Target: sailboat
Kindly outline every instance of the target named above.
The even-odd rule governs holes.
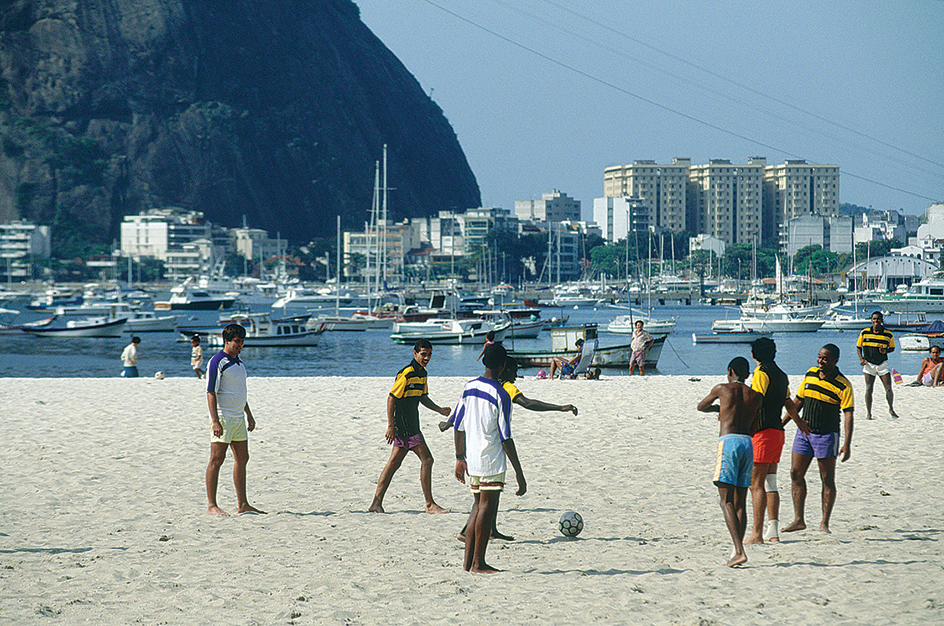
[[[653,319],[652,313],[651,286],[652,282],[651,269],[651,233],[649,240],[649,249],[648,278],[646,282],[647,290],[648,312],[643,312],[630,306],[628,314],[619,315],[603,328],[605,332],[617,334],[632,334],[635,330],[636,321],[644,321],[644,330],[655,337],[669,335],[676,326],[677,318],[661,319]],[[627,291],[627,300],[631,297]]]
[[[859,311],[858,302],[858,285],[855,285],[853,292],[853,311],[849,312],[842,302],[836,303],[830,306],[830,311],[822,328],[830,330],[861,330],[871,326],[871,319],[862,317]],[[855,248],[853,245],[853,268],[856,264],[856,255]]]
[[[321,315],[317,318],[309,322],[312,324],[323,325],[326,331],[367,331],[368,324],[365,320],[356,318],[352,316],[345,316],[340,314],[340,309],[341,277],[342,273],[341,262],[341,227],[340,214],[337,218],[336,280],[335,299],[335,315]]]

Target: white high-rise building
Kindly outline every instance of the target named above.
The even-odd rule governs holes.
[[[580,202],[557,190],[552,190],[552,192],[543,194],[541,200],[515,200],[515,214],[520,221],[545,222],[580,221],[581,217]]]
[[[691,227],[689,220],[687,199],[689,170],[691,166],[691,158],[674,158],[672,164],[666,165],[650,160],[639,160],[630,165],[609,167],[604,170],[604,197],[620,197],[629,196],[643,199],[649,206],[649,225],[658,229],[666,229],[676,232],[681,232]]]
[[[649,227],[649,206],[643,198],[627,197],[604,197],[594,199],[593,210],[593,220],[601,229],[602,237],[607,241],[613,243],[623,239],[631,232],[642,233],[647,232]]]
[[[764,168],[767,160],[762,157],[750,157],[747,164],[733,164],[727,159],[712,160],[706,165],[692,166],[689,171],[690,188],[689,207],[695,215],[694,232],[708,234],[729,244],[750,243],[758,239],[762,230],[762,184]]]
[[[769,165],[764,168],[764,209],[762,237],[764,241],[776,241],[778,236],[777,229],[793,218],[811,215],[822,216],[838,215],[839,205],[839,182],[840,174],[838,165],[823,165],[809,164],[804,160],[788,160],[783,164]]]

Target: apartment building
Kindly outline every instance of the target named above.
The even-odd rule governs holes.
[[[628,233],[644,233],[649,231],[649,205],[644,199],[637,197],[604,197],[594,199],[593,208],[593,220],[601,229],[601,235],[606,241],[613,243],[625,239]]]
[[[5,224],[0,224],[0,278],[6,282],[29,280],[33,278],[32,273],[32,263],[34,259],[49,258],[51,254],[51,232],[49,226],[33,224],[29,222],[19,220]]]
[[[729,244],[751,243],[760,236],[762,229],[763,174],[767,159],[761,157],[750,157],[747,164],[732,164],[728,159],[715,159],[704,165],[692,166],[689,171],[689,210],[693,215],[694,232],[708,234]]]
[[[543,222],[561,222],[566,220],[581,221],[581,203],[556,189],[549,193],[543,193],[541,200],[515,200],[515,215],[520,221]]]
[[[137,215],[125,216],[120,228],[120,248],[123,256],[155,258],[164,262],[168,278],[177,279],[211,271],[218,260],[224,257],[231,244],[228,231],[205,220],[202,212],[184,210],[172,207],[148,210]]]
[[[838,214],[839,204],[839,165],[810,165],[804,160],[787,160],[783,164],[769,165],[764,168],[764,214],[762,220],[762,241],[767,242],[777,241],[779,225],[784,225],[791,219],[808,215],[827,216]]]
[[[694,225],[689,223],[688,206],[688,181],[691,158],[674,158],[672,164],[659,164],[651,160],[638,160],[629,165],[615,166],[604,169],[604,197],[631,197],[640,198],[649,205],[649,225],[657,229],[666,229],[676,232],[691,230]]]

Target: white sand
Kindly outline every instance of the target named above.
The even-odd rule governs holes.
[[[471,494],[453,478],[453,436],[437,431],[438,414],[421,409],[425,434],[436,459],[432,485],[436,501],[455,512],[440,516],[425,515],[418,479],[419,463],[412,454],[396,477],[385,501],[387,516],[366,513],[389,449],[384,440],[384,401],[392,379],[384,378],[251,378],[249,393],[259,427],[250,437],[249,495],[268,516],[205,516],[204,474],[208,453],[205,392],[197,379],[3,379],[3,481],[0,514],[0,623],[115,624],[401,624],[467,624],[477,620],[512,623],[805,624],[944,624],[944,524],[941,501],[944,448],[944,390],[896,386],[896,407],[902,419],[857,420],[852,458],[837,471],[838,497],[829,535],[811,530],[784,536],[781,544],[748,547],[749,564],[737,571],[723,567],[732,549],[711,480],[718,430],[716,418],[693,409],[721,376],[620,378],[597,381],[519,381],[527,397],[580,406],[580,416],[514,410],[513,432],[530,488],[526,497],[503,494],[498,528],[516,536],[515,543],[491,542],[487,560],[506,572],[491,577],[462,571],[462,545],[454,539],[471,505]],[[454,404],[464,380],[437,378],[433,367],[430,396],[440,404]],[[788,426],[788,443],[779,474],[783,526],[792,518],[788,468],[793,429]],[[557,518],[568,508],[582,513],[587,527],[576,541],[557,532]],[[807,523],[818,528],[820,488],[814,465],[810,477]],[[228,458],[220,481],[220,506],[233,511],[232,461]],[[857,405],[863,406],[862,376],[853,376]],[[875,406],[884,409],[884,395],[877,390]]]

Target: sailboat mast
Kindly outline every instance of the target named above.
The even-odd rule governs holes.
[[[382,279],[385,284],[387,273],[387,221],[388,217],[387,208],[388,197],[387,178],[387,144],[383,144],[383,187],[382,210],[382,217],[381,252],[381,262],[382,268],[381,273]],[[381,286],[378,282],[378,290]],[[380,223],[377,227],[380,228]]]
[[[336,258],[337,275],[336,288],[336,308],[335,315],[339,315],[340,296],[341,278],[341,218],[339,213],[337,216],[337,235]]]

